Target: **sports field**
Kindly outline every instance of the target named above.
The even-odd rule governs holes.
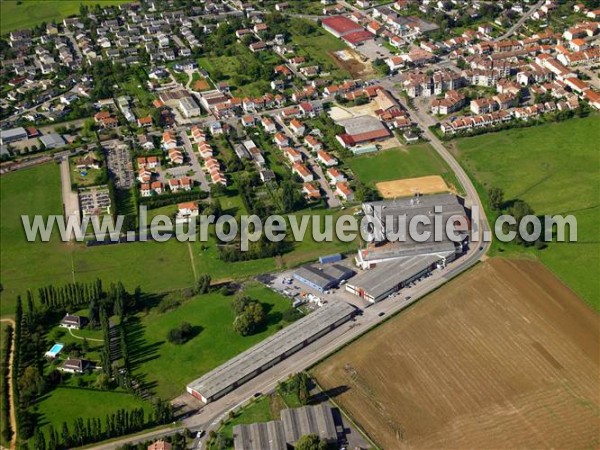
[[[379,152],[359,156],[347,159],[348,164],[357,178],[364,183],[374,187],[377,182],[435,175],[441,176],[448,185],[460,192],[462,190],[450,169],[432,147],[428,144],[417,144],[411,146],[379,151]]]
[[[506,131],[459,140],[451,144],[458,159],[478,186],[482,198],[486,201],[488,187],[498,187],[504,190],[506,200],[523,199],[529,203],[537,215],[552,214],[574,214],[578,223],[578,241],[574,243],[551,243],[545,250],[526,249],[516,245],[494,245],[493,250],[497,253],[536,257],[595,308],[600,311],[600,287],[596,277],[600,270],[600,168],[600,153],[597,146],[600,141],[600,116],[596,115],[583,119],[575,119],[560,123]]]
[[[432,176],[429,176],[396,180],[376,183],[376,187],[384,199],[411,196],[416,193],[425,194],[448,192],[449,189],[442,177],[436,175]]]
[[[600,440],[600,332],[596,313],[541,264],[533,261],[493,259],[466,273],[317,366],[313,371],[325,390],[345,386],[348,390],[334,399],[384,449],[421,448],[596,448]]]
[[[2,35],[16,29],[27,28],[38,25],[43,22],[59,21],[72,15],[78,15],[80,11],[80,6],[82,2],[78,0],[24,0],[20,1],[12,0],[2,0],[0,3],[0,26]],[[108,6],[126,2],[126,0],[94,0],[84,2],[91,8],[95,5]]]

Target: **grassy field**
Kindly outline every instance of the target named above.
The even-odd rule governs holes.
[[[349,48],[341,41],[319,27],[313,34],[307,35],[292,32],[292,43],[298,46],[298,55],[306,56],[312,62],[319,64],[323,72],[329,72],[332,77],[342,79],[350,76],[349,72],[337,66],[331,53]]]
[[[136,348],[136,352],[144,355],[140,362],[134,362],[135,373],[144,377],[145,382],[149,383],[157,394],[164,398],[172,398],[184,392],[185,385],[272,334],[284,325],[280,314],[291,306],[289,300],[262,285],[252,283],[244,288],[245,294],[262,302],[268,312],[268,326],[257,334],[245,337],[238,335],[233,329],[234,314],[230,305],[234,297],[216,293],[200,296],[189,300],[175,310],[161,314],[155,310],[142,317],[134,334],[139,332],[141,347]],[[198,328],[198,334],[184,345],[176,345],[166,341],[167,331],[180,325],[183,320]]]
[[[118,392],[109,392],[90,389],[71,387],[58,387],[42,398],[40,402],[35,406],[40,417],[38,424],[45,428],[52,424],[60,435],[63,421],[66,421],[72,430],[72,420],[80,417],[86,422],[88,418],[100,418],[104,427],[106,414],[111,414],[122,408],[129,410],[134,408],[145,407],[147,415],[151,410],[151,405],[130,394]]]
[[[335,400],[369,435],[380,446],[385,449],[444,448],[592,448],[598,446],[600,401],[599,392],[600,337],[596,313],[539,262],[494,258],[467,272],[318,365],[313,371],[323,389],[346,388]]]
[[[597,144],[600,140],[600,118],[596,115],[585,119],[575,119],[565,122],[462,139],[453,144],[455,153],[463,166],[478,183],[481,196],[487,201],[487,188],[500,187],[505,191],[505,200],[522,199],[529,203],[537,215],[552,214],[574,214],[578,223],[578,243],[550,243],[547,249],[540,251],[519,246],[494,243],[493,252],[537,258],[595,308],[600,311],[600,294],[597,279],[600,267],[600,159]]]
[[[358,179],[364,183],[373,186],[378,182],[432,175],[441,175],[448,185],[460,192],[462,188],[449,168],[433,148],[428,144],[417,144],[410,146],[381,151],[376,153],[363,155],[347,159],[346,161]]]
[[[2,35],[16,29],[27,28],[37,25],[43,22],[59,21],[70,16],[79,14],[81,1],[77,0],[25,0],[21,1],[11,0],[3,0],[0,4],[0,14],[1,18],[0,25]],[[91,7],[97,4],[104,6],[114,5],[125,2],[125,0],[93,0],[85,2]]]

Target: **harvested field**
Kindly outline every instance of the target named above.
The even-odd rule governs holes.
[[[600,441],[599,327],[597,314],[541,264],[533,261],[492,259],[467,273],[316,367],[313,372],[324,389],[350,387],[335,399],[383,449],[421,448],[598,448]]]
[[[384,198],[393,198],[411,196],[416,193],[429,194],[444,192],[448,192],[450,190],[443,178],[437,175],[429,176],[396,180],[376,183],[377,189]]]

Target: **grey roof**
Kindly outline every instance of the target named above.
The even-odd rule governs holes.
[[[443,254],[456,252],[456,245],[452,242],[448,240],[440,242],[429,242],[420,243],[404,242],[392,243],[381,247],[377,247],[359,250],[362,260],[367,261],[372,261],[386,259],[393,259],[401,257],[422,256],[436,254]]]
[[[285,409],[280,412],[281,420],[262,423],[257,423],[246,425],[237,425],[233,428],[234,444],[235,450],[283,450],[287,448],[287,444],[293,444],[303,436],[310,434],[317,434],[321,439],[331,442],[337,441],[337,433],[331,407],[324,403],[316,405],[290,409]]]
[[[454,216],[467,217],[467,212],[456,196],[452,194],[440,194],[396,199],[365,203],[361,206],[366,215],[372,217],[376,240],[383,240],[389,232],[403,232],[397,240],[409,242],[413,242],[408,230],[409,222],[416,216],[426,216],[432,222],[428,225],[420,224],[418,228],[420,232],[427,230],[432,231],[429,240],[433,241],[435,237],[433,231],[434,217],[439,216],[443,225],[442,230],[445,230],[446,221]],[[442,232],[440,237],[444,240],[449,240],[446,233]],[[405,223],[401,222],[400,218],[405,219]]]
[[[25,138],[28,136],[26,130],[22,127],[18,127],[13,129],[1,130],[0,132],[0,136],[2,140],[8,139],[21,138]]]
[[[354,278],[348,285],[357,289],[361,289],[367,294],[376,299],[385,294],[397,286],[402,282],[411,278],[433,264],[439,261],[441,257],[437,255],[430,255],[428,256],[416,256],[401,258],[388,262],[378,264],[376,268],[368,270]]]
[[[386,128],[378,119],[372,116],[364,115],[348,119],[340,120],[339,124],[344,127],[347,134],[354,135],[380,130]]]
[[[60,135],[56,133],[46,135],[42,136],[39,138],[43,145],[48,148],[53,148],[65,145],[65,141],[64,140]]]
[[[188,388],[199,393],[207,399],[209,399],[237,383],[244,378],[250,376],[280,356],[301,344],[337,322],[351,315],[356,309],[344,302],[334,302],[324,306],[297,321],[230,360],[198,379],[188,384]]]
[[[327,265],[320,267],[313,265],[307,265],[302,267],[295,271],[294,275],[302,278],[324,289],[332,283],[336,284],[343,279],[349,278],[354,275],[355,272],[348,268],[337,264],[333,264],[331,265]]]
[[[281,415],[286,441],[293,444],[303,436],[310,434],[316,434],[323,440],[330,442],[337,440],[337,434],[331,408],[322,402],[321,404],[313,406],[306,406],[299,408],[282,410]]]
[[[278,450],[287,449],[282,422],[280,421],[272,421],[264,423],[257,423],[246,425],[236,425],[233,430],[234,442],[234,450]]]

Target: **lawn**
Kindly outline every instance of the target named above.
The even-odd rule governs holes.
[[[454,151],[463,166],[477,182],[480,193],[486,202],[488,187],[498,187],[504,190],[506,200],[523,199],[529,203],[537,215],[552,214],[573,214],[578,220],[578,243],[550,243],[547,249],[539,251],[518,246],[495,243],[492,252],[537,258],[596,309],[600,309],[600,294],[596,275],[600,272],[600,225],[600,155],[597,144],[600,140],[600,118],[596,115],[584,119],[574,119],[556,124],[550,124],[524,129],[518,129],[458,140],[454,146]]]
[[[152,408],[150,404],[130,394],[119,392],[109,392],[85,388],[69,387],[58,387],[43,397],[41,401],[35,406],[40,417],[38,424],[46,429],[48,425],[53,425],[57,432],[61,434],[62,423],[66,421],[72,431],[72,422],[77,418],[82,418],[86,423],[88,418],[100,418],[104,428],[106,415],[114,413],[123,408],[129,410],[141,407],[145,407],[147,417]]]
[[[377,182],[433,175],[441,175],[449,186],[453,186],[460,192],[462,188],[449,168],[433,148],[428,144],[417,144],[410,146],[392,149],[350,158],[346,160],[358,180],[372,186]]]
[[[309,58],[310,61],[319,64],[323,72],[329,72],[333,78],[343,79],[350,77],[350,73],[346,70],[339,68],[336,64],[331,53],[349,48],[342,41],[318,27],[313,34],[305,35],[294,32],[294,28],[291,26],[290,31],[292,35],[291,39],[292,43],[298,47],[297,55],[303,55]],[[301,19],[292,19],[298,21]]]
[[[134,373],[144,376],[144,380],[151,385],[156,393],[163,398],[173,398],[185,391],[185,385],[274,333],[283,326],[281,313],[290,307],[290,300],[259,284],[251,283],[244,288],[245,294],[258,300],[266,306],[268,313],[268,326],[258,334],[245,337],[238,335],[233,329],[234,314],[230,306],[233,296],[225,296],[217,292],[199,296],[189,300],[176,309],[162,314],[154,309],[141,318],[140,322],[134,325],[134,332],[140,332],[140,347],[133,351],[145,354],[141,363],[134,362]],[[167,331],[180,325],[183,320],[200,329],[196,336],[183,345],[176,345],[166,341]]]
[[[16,29],[27,28],[37,25],[43,22],[59,21],[70,16],[79,14],[81,1],[67,0],[27,0],[23,1],[9,0],[3,0],[0,4],[0,14],[1,18],[0,25],[2,35]],[[90,6],[98,4],[102,6],[107,6],[114,5],[125,2],[127,0],[94,0],[87,2]]]

